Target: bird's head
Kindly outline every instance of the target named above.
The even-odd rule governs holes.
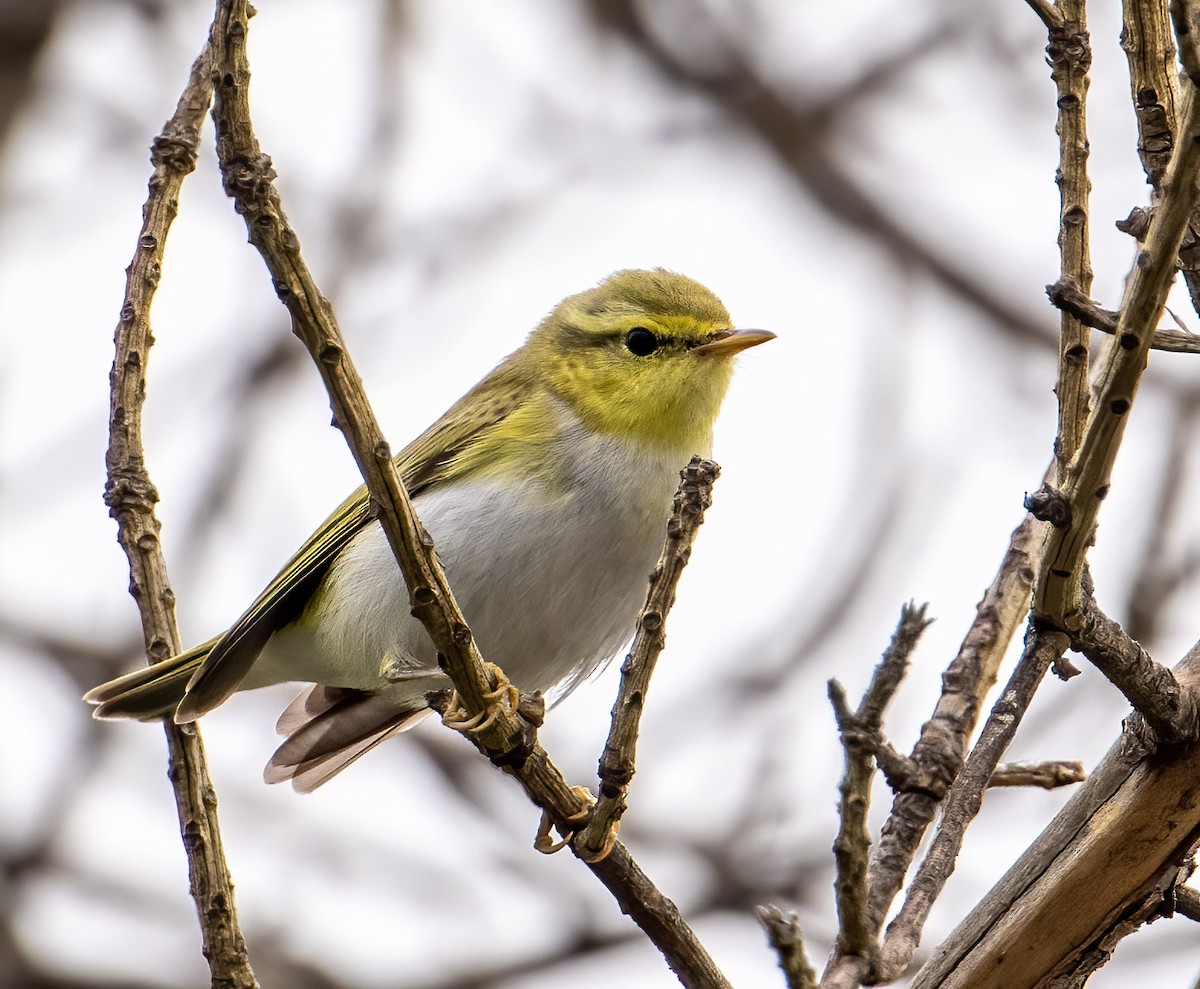
[[[773,338],[774,334],[761,330],[735,330],[725,306],[706,287],[682,275],[660,269],[618,271],[590,290],[565,298],[531,334],[525,350],[549,388],[572,407],[590,428],[649,445],[704,452],[732,372],[732,357],[742,350]]]

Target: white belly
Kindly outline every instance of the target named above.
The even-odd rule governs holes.
[[[610,439],[582,439],[575,430],[571,451],[576,483],[554,490],[534,481],[516,482],[484,478],[439,485],[416,498],[417,512],[432,535],[453,590],[485,659],[499,664],[521,689],[544,691],[557,700],[618,651],[630,636],[662,543],[679,472],[693,451],[656,452],[636,449]],[[273,635],[248,679],[256,683],[303,680],[367,690],[381,689],[401,675],[436,675],[436,655],[425,631],[411,615],[406,588],[380,525],[372,523],[338,556],[318,594],[319,622],[312,616]],[[426,680],[412,682],[413,693],[421,694],[432,685]]]

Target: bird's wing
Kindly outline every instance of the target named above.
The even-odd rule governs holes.
[[[192,679],[174,717],[180,722],[192,721],[223,702],[235,691],[271,635],[299,617],[335,558],[373,519],[366,487],[361,486],[306,541],[243,614],[219,640]],[[506,361],[478,384],[396,457],[396,463],[411,498],[442,481],[470,472],[458,456],[489,430],[495,428],[521,403],[522,391],[511,361]]]

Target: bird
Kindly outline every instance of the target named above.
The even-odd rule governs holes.
[[[768,330],[734,328],[724,304],[698,281],[662,268],[620,271],[558,304],[514,351],[396,456],[395,463],[483,656],[524,692],[541,692],[552,706],[611,658],[629,639],[663,540],[681,468],[695,455],[710,456],[714,423],[729,384],[735,354],[774,338]],[[193,722],[238,691],[295,681],[311,684],[282,712],[276,727],[285,738],[263,771],[266,782],[289,781],[301,793],[317,788],[388,737],[412,727],[430,712],[427,695],[450,688],[428,634],[411,612],[403,577],[362,486],[316,530],[227,632],[184,652],[97,686],[84,695],[96,718]]]

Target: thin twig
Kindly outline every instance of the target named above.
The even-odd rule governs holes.
[[[1159,742],[1170,745],[1200,739],[1200,700],[1193,689],[1183,686],[1168,668],[1154,661],[1140,644],[1131,638],[1118,623],[1106,616],[1090,596],[1085,598],[1081,627],[1072,638],[1071,647],[1086,656],[1125,696],[1145,720]]]
[[[1049,31],[1061,29],[1063,18],[1056,5],[1052,0],[1025,0],[1031,9],[1037,14]]]
[[[1034,763],[1003,763],[997,766],[987,783],[988,788],[1007,787],[1038,787],[1046,789],[1052,789],[1081,782],[1088,778],[1083,763],[1076,761],[1053,760]]]
[[[1071,279],[1064,278],[1046,287],[1047,296],[1057,308],[1070,313],[1085,325],[1111,335],[1115,334],[1120,314],[1112,310],[1104,309],[1077,288]],[[1183,353],[1200,353],[1200,336],[1180,330],[1167,330],[1159,328],[1154,332],[1150,349],[1166,352]]]
[[[584,861],[595,861],[608,854],[626,807],[627,791],[635,771],[636,750],[640,721],[655,663],[665,644],[665,621],[675,599],[677,585],[690,556],[691,547],[707,509],[711,505],[712,487],[721,471],[716,463],[695,456],[683,471],[668,525],[666,540],[651,578],[646,600],[637,620],[635,638],[622,667],[618,694],[612,710],[610,731],[598,766],[599,798],[585,828],[572,840]]]
[[[116,353],[111,375],[110,439],[106,456],[107,476],[104,499],[118,525],[118,539],[129,561],[132,593],[139,607],[147,657],[153,663],[181,651],[172,591],[159,537],[160,525],[153,509],[158,497],[145,466],[141,419],[146,389],[146,367],[152,336],[149,311],[159,280],[166,237],[177,210],[181,182],[194,169],[201,126],[212,97],[212,50],[210,37],[194,64],[175,111],[151,146],[153,170],[138,241],[127,275],[125,295],[115,336]],[[199,917],[204,955],[208,959],[213,983],[236,989],[252,989],[258,985],[248,959],[245,942],[238,923],[232,885],[220,835],[215,793],[208,775],[200,734],[193,726],[177,726],[168,719],[163,720],[169,751],[169,771],[188,863],[189,884]]]
[[[417,518],[327,300],[318,289],[300,253],[297,237],[284,215],[270,158],[261,151],[253,130],[249,109],[249,67],[246,52],[249,13],[247,0],[220,0],[216,55],[218,78],[214,114],[218,131],[218,155],[226,190],[246,223],[250,241],[258,249],[291,316],[293,328],[311,354],[328,391],[336,420],[362,473],[378,517],[409,589],[412,612],[428,630],[467,716],[488,715],[467,737],[489,758],[519,780],[532,800],[545,811],[563,834],[574,832],[590,805],[569,787],[536,738],[535,726],[516,710],[492,703],[487,695],[497,687],[497,675],[485,666],[435,555],[433,542]],[[619,842],[608,857],[589,866],[661,952],[685,986],[725,988],[729,984],[671,902],[652,885]]]
[[[978,813],[987,784],[1020,723],[1037,688],[1055,658],[1068,647],[1068,639],[1063,633],[1038,629],[1031,624],[1027,636],[1025,652],[986,721],[979,739],[951,787],[944,802],[942,819],[924,859],[908,888],[905,901],[899,913],[889,926],[882,947],[878,974],[884,981],[897,978],[906,970],[913,957],[930,910],[952,872],[967,828]]]
[[[843,687],[835,680],[830,680],[828,687],[844,752],[845,767],[840,786],[839,829],[833,846],[836,865],[835,885],[839,928],[829,972],[845,957],[858,959],[854,967],[873,967],[878,948],[879,920],[872,917],[868,908],[868,873],[870,837],[866,822],[884,712],[902,681],[919,637],[932,620],[926,618],[926,606],[904,605],[890,644],[876,667],[856,712],[850,709]]]
[[[1054,5],[1058,23],[1050,26],[1046,50],[1056,88],[1058,113],[1056,127],[1059,140],[1059,164],[1055,175],[1060,192],[1060,219],[1059,238],[1061,276],[1071,278],[1085,296],[1090,292],[1092,277],[1089,249],[1088,214],[1089,181],[1087,172],[1088,144],[1086,125],[1086,98],[1091,60],[1090,38],[1086,26],[1086,0],[1060,0]],[[1071,461],[1081,439],[1089,404],[1088,371],[1089,333],[1079,319],[1065,310],[1061,316],[1056,393],[1058,401],[1058,420],[1055,447],[1058,483],[1064,485]]]
[[[784,914],[777,906],[758,906],[755,912],[766,932],[770,943],[777,955],[789,989],[817,989],[818,983],[816,973],[808,958],[801,929],[795,913]]]

